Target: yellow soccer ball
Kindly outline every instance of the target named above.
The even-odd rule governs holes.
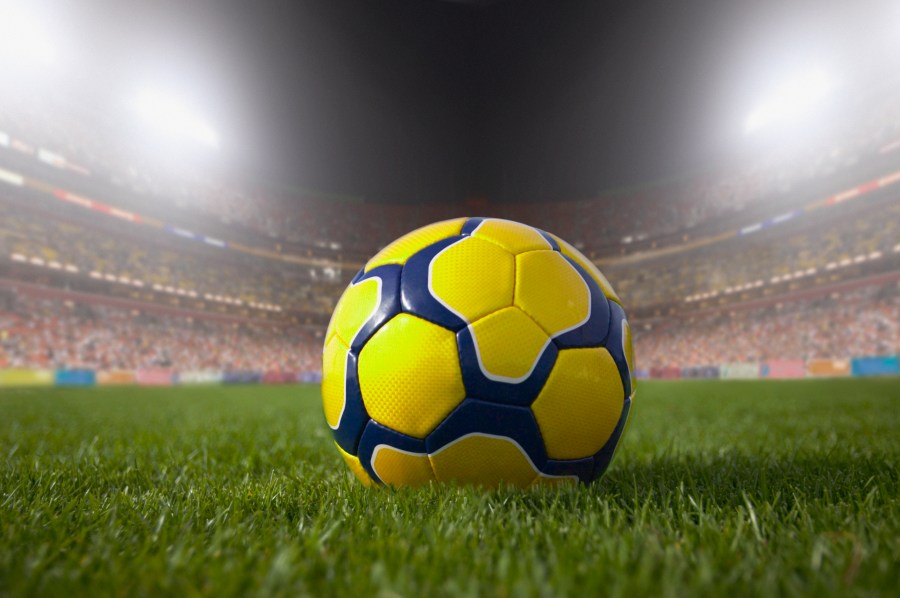
[[[635,386],[631,335],[620,300],[597,267],[574,247],[547,232],[504,219],[462,218],[430,224],[400,238],[375,255],[355,277],[338,302],[327,330],[324,347],[322,392],[325,418],[333,433],[337,449],[356,476],[365,484],[418,485],[432,481],[466,483],[488,486],[593,481],[606,470],[625,429]]]

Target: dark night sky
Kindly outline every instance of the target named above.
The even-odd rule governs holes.
[[[220,161],[289,185],[376,198],[427,201],[482,195],[501,200],[558,199],[596,195],[600,190],[705,168],[733,154],[740,126],[760,87],[792,64],[812,63],[853,42],[853,19],[833,19],[847,2],[724,2],[720,0],[663,1],[511,0],[484,3],[431,0],[305,0],[261,2],[226,0],[162,0],[154,3],[98,2],[74,15],[95,55],[84,75],[90,82],[135,81],[154,72],[157,79],[194,92],[217,124],[224,142]],[[859,28],[870,19],[861,11]]]

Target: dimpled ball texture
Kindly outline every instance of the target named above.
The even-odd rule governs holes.
[[[431,224],[401,237],[374,256],[353,279],[337,304],[325,336],[322,391],[325,418],[333,433],[337,449],[354,474],[366,485],[418,485],[434,481],[488,486],[592,482],[606,470],[625,429],[635,387],[631,333],[618,297],[596,266],[575,248],[552,234],[512,221],[483,218],[461,218]]]

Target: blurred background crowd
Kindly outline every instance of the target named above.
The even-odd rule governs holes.
[[[181,166],[177,160],[151,159],[116,134],[116,123],[46,96],[0,97],[0,359],[0,367],[133,368],[161,366],[183,369],[317,371],[322,331],[341,292],[368,257],[396,237],[429,222],[468,214],[516,219],[560,235],[595,260],[622,296],[635,330],[639,366],[684,367],[730,362],[896,354],[900,349],[898,284],[900,265],[900,94],[891,92],[856,96],[857,114],[814,144],[767,154],[705,172],[580,199],[533,202],[493,202],[481,197],[447,203],[378,201],[295,190],[257,187]],[[115,307],[97,300],[115,298]]]

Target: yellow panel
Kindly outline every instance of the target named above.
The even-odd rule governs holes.
[[[596,265],[576,248],[565,241],[554,235],[550,235],[559,243],[561,252],[566,256],[572,259],[586,270],[596,282],[607,298],[621,305],[622,303],[612,286]]]
[[[551,337],[573,328],[586,321],[590,312],[590,289],[577,271],[560,253],[550,250],[525,253],[516,257],[516,279],[515,304],[537,322]]]
[[[373,486],[374,482],[370,476],[361,465],[358,457],[351,455],[345,451],[335,442],[335,445],[346,463],[355,476],[366,486]]]
[[[329,426],[333,429],[337,429],[345,404],[345,398],[346,362],[348,347],[344,345],[339,337],[334,336],[325,346],[323,353],[322,382],[321,391],[325,416]]]
[[[628,366],[632,392],[633,393],[636,385],[635,372],[635,365],[632,338],[630,327],[626,320],[622,319],[622,323],[623,329],[622,333],[623,345],[623,350],[626,360]]]
[[[509,307],[489,315],[475,322],[471,327],[474,335],[478,360],[483,373],[489,378],[509,382],[520,382],[529,375],[549,340],[548,336],[531,318],[516,307]]]
[[[424,454],[416,454],[403,451],[384,445],[380,445],[375,448],[372,459],[372,467],[383,483],[398,486],[419,486],[434,480],[434,476],[428,456]]]
[[[430,457],[435,476],[438,481],[480,485],[488,487],[496,487],[503,483],[523,487],[529,485],[536,477],[538,472],[522,449],[510,439],[477,434],[464,437],[446,446],[434,453]]]
[[[398,432],[422,439],[459,404],[465,396],[458,356],[455,333],[409,314],[399,314],[378,330],[362,349],[359,359],[358,371],[364,404],[371,418]]]
[[[382,282],[379,278],[375,277],[347,287],[336,306],[326,333],[326,343],[329,336],[336,333],[348,347],[360,329],[376,310],[380,301],[381,287]]]
[[[551,249],[551,246],[537,230],[529,226],[508,220],[496,219],[485,219],[477,228],[472,236],[490,241],[502,247],[514,255],[527,251],[546,249]]]
[[[515,259],[510,253],[492,243],[470,237],[452,245],[439,253],[431,263],[429,275],[429,287],[432,294],[446,306],[469,322],[473,322],[482,316],[512,305],[515,280]]]
[[[459,234],[467,218],[459,218],[430,224],[415,230],[399,238],[384,248],[369,261],[364,268],[366,272],[378,266],[389,264],[404,264],[408,258],[420,250],[440,240]]]
[[[562,350],[546,383],[532,406],[548,455],[552,459],[578,459],[588,457],[599,451],[612,434],[624,405],[624,390],[618,370],[612,357],[606,349],[600,348]]]

